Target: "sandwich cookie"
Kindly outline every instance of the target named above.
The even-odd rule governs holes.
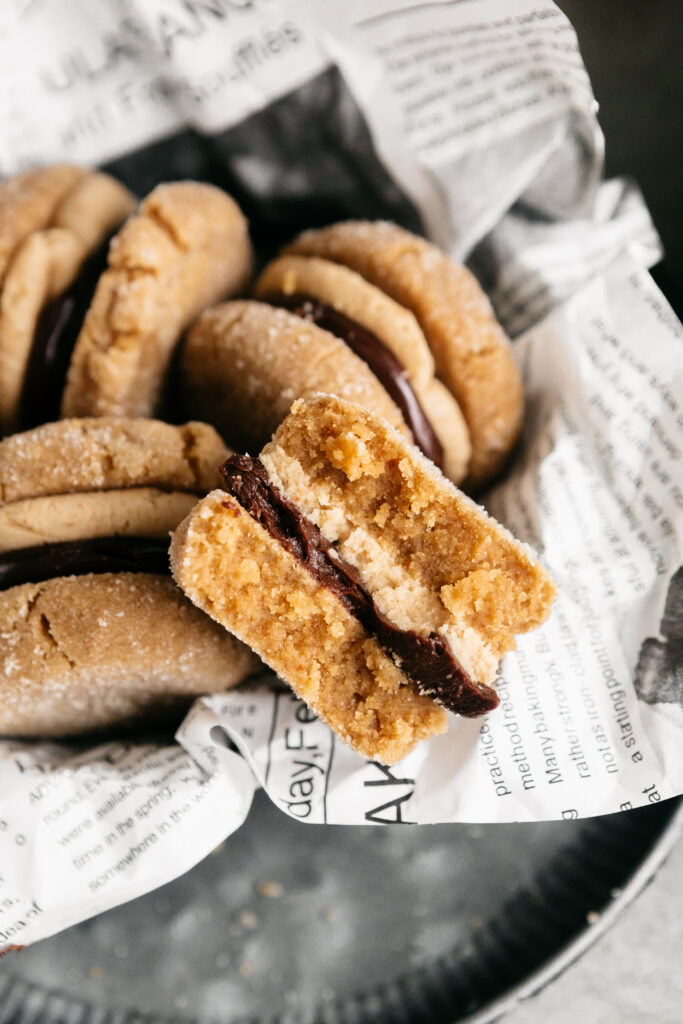
[[[84,169],[69,164],[60,164],[36,169],[11,177],[0,184],[0,280],[1,284],[12,256],[19,244],[31,233],[47,226],[56,208],[64,197],[85,173]]]
[[[384,421],[359,406],[326,394],[296,403],[258,459],[233,455],[223,466],[224,489],[214,491],[196,505],[174,534],[170,551],[173,576],[192,601],[255,650],[348,744],[365,756],[391,764],[405,756],[421,740],[446,729],[445,709],[466,716],[479,716],[495,708],[499,700],[492,686],[501,656],[515,647],[515,635],[533,629],[548,617],[555,588],[532,552],[452,485],[433,465]]]
[[[70,356],[100,274],[105,269],[109,238],[134,208],[134,198],[127,189],[108,175],[59,164],[12,179],[0,188],[0,429],[6,434],[57,418]]]
[[[508,341],[475,277],[465,268],[452,262],[444,253],[423,239],[389,222],[344,222],[304,233],[285,249],[284,256],[300,258],[293,264],[280,263],[276,271],[258,283],[259,291],[276,287],[283,293],[306,286],[309,297],[335,306],[333,291],[317,292],[321,275],[320,261],[350,269],[413,315],[432,353],[438,375],[459,404],[468,427],[472,450],[465,486],[476,490],[500,472],[521,428],[523,409],[522,383]],[[314,272],[303,270],[301,258],[316,260]]]
[[[242,450],[259,450],[288,413],[293,399],[326,392],[355,402],[383,417],[409,440],[415,440],[433,460],[443,462],[444,449],[417,400],[416,395],[389,349],[383,347],[384,362],[388,367],[388,385],[377,367],[355,353],[348,341],[340,340],[341,326],[334,331],[315,324],[306,314],[307,305],[300,314],[255,301],[234,301],[209,309],[192,329],[184,343],[179,364],[185,411],[200,410],[202,417],[215,426],[232,447]],[[449,421],[448,468],[457,475],[464,469],[469,451],[466,429],[457,409]],[[354,330],[354,340],[360,341],[360,329]],[[396,382],[397,395],[392,394],[391,382]]]
[[[186,181],[157,186],[112,240],[106,270],[101,276],[74,348],[62,403],[62,416],[151,416],[158,409],[168,368],[178,339],[204,308],[242,290],[250,277],[252,256],[246,221],[234,200],[212,185]]]
[[[228,453],[214,429],[195,422],[176,427],[153,420],[100,418],[62,421],[11,436],[0,443],[0,735],[61,737],[118,726],[165,724],[200,693],[225,691],[258,668],[258,661],[246,648],[190,605],[169,576],[168,535],[216,480],[216,466]]]
[[[465,477],[471,454],[469,432],[458,404],[450,392],[435,376],[434,360],[423,334],[413,314],[354,271],[323,259],[285,255],[271,263],[264,270],[255,287],[256,296],[271,305],[284,308],[340,338],[370,369],[398,408],[416,445],[456,483]],[[339,390],[330,389],[333,393],[344,397]]]

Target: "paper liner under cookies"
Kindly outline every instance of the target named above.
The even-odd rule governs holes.
[[[643,268],[659,248],[638,193],[617,181],[598,187],[602,141],[573,31],[556,7],[533,0],[474,0],[467,4],[415,7],[401,17],[354,25],[350,4],[325,4],[326,36],[283,2],[299,42],[234,82],[215,73],[233,53],[236,16],[170,46],[162,69],[150,70],[158,58],[123,61],[101,78],[73,82],[64,94],[30,80],[27,52],[44,52],[53,79],[61,68],[44,5],[28,8],[5,63],[20,85],[12,102],[26,104],[8,127],[4,169],[70,154],[82,161],[104,161],[188,124],[217,133],[271,100],[304,104],[338,80],[323,70],[332,58],[363,111],[377,152],[403,190],[416,202],[432,238],[461,258],[490,230],[476,263],[494,283],[494,299],[510,333],[515,335],[572,292],[574,300],[514,345],[530,396],[525,433],[512,473],[491,495],[490,508],[523,539],[535,543],[561,588],[557,614],[504,664],[500,710],[485,723],[453,721],[449,731],[388,772],[348,754],[291,694],[267,679],[259,690],[195,706],[173,746],[81,749],[2,742],[0,762],[0,949],[32,942],[162,884],[208,853],[247,813],[254,777],[248,763],[229,749],[231,735],[283,811],[307,822],[492,821],[574,817],[645,804],[683,792],[680,752],[683,720],[679,665],[681,521],[680,327]],[[403,121],[416,93],[400,93],[400,56],[410,57],[424,32],[434,32],[456,56],[443,91],[445,130]],[[307,151],[262,156],[257,122],[241,167],[266,201],[300,198],[311,180],[323,183],[329,164]],[[98,52],[103,31],[117,27],[114,5],[96,3],[98,22],[77,5],[59,5],[64,27]],[[244,8],[238,22],[246,37],[259,39],[272,28],[271,14]],[[493,85],[485,94],[460,79],[463,52]],[[376,165],[362,164],[368,140],[358,135],[364,189],[374,196],[382,190]],[[153,83],[183,82],[182,105]],[[499,218],[525,192],[538,215],[530,222],[523,205]],[[101,130],[85,116],[100,101],[108,124]],[[436,71],[420,57],[425,92],[434,86]],[[134,3],[141,24],[155,26],[150,7]],[[344,127],[354,136],[353,104],[344,102]],[[635,255],[603,275],[627,247]],[[323,73],[295,99],[286,94]],[[361,194],[353,216],[370,215]],[[297,117],[288,122],[290,133],[309,120]],[[215,160],[224,158],[215,134]],[[459,105],[450,104],[456,79]]]
[[[671,603],[682,598],[671,568],[683,551],[683,522],[673,514],[675,468],[682,455],[676,445],[671,343],[682,330],[646,272],[627,258],[519,342],[531,411],[521,451],[508,479],[489,495],[489,507],[520,536],[538,546],[560,589],[550,621],[519,642],[517,653],[506,658],[497,684],[502,705],[483,722],[450,718],[448,732],[425,743],[392,769],[354,754],[270,673],[234,692],[198,700],[177,734],[180,746],[160,749],[114,743],[92,751],[0,741],[0,816],[6,836],[6,869],[0,891],[17,900],[11,921],[0,921],[0,942],[30,942],[162,883],[200,858],[243,821],[256,781],[284,813],[310,823],[364,824],[532,820],[601,814],[658,801],[682,792],[683,693],[671,672],[667,643],[681,626]],[[38,890],[27,864],[49,858],[59,846],[59,870],[50,869]],[[649,338],[647,364],[637,349],[643,332]]]

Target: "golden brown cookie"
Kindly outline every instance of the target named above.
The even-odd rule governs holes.
[[[170,578],[156,574],[121,572],[62,577],[15,586],[0,593],[0,736],[71,737],[82,733],[143,725],[167,728],[178,722],[191,699],[206,692],[221,692],[239,683],[259,665],[253,655],[188,602]]]
[[[463,479],[470,461],[471,449],[468,429],[456,399],[435,378],[434,360],[421,328],[413,314],[350,268],[323,259],[286,255],[270,263],[262,273],[255,287],[255,294],[264,301],[287,308],[337,335],[363,359],[398,406],[416,444],[443,469],[447,476],[456,483]],[[332,387],[331,393],[343,395]]]
[[[285,250],[285,254],[321,259],[350,268],[414,315],[432,351],[438,375],[457,399],[469,429],[472,453],[466,485],[476,489],[500,471],[519,433],[524,409],[521,380],[507,339],[477,281],[467,269],[454,263],[432,244],[389,222],[344,222],[302,234]]]
[[[233,455],[222,469],[226,488],[209,493],[176,530],[171,547],[173,576],[194,603],[249,644],[348,743],[362,754],[391,764],[407,754],[418,741],[445,728],[442,707],[467,716],[483,714],[498,704],[492,684],[502,655],[515,647],[515,635],[537,627],[549,615],[554,587],[532,552],[465,496],[383,420],[359,406],[326,394],[296,403],[258,459]]]
[[[186,410],[201,409],[202,415],[237,449],[254,451],[260,449],[287,414],[295,397],[308,397],[318,392],[334,393],[372,409],[409,437],[409,433],[400,412],[366,364],[335,336],[286,311],[258,302],[241,300],[222,304],[207,311],[188,334],[181,353],[180,370]]]
[[[0,506],[0,553],[43,544],[83,540],[87,538],[125,536],[133,530],[136,537],[165,538],[192,508],[196,501],[196,495],[189,492],[140,486],[135,486],[123,490],[95,491],[27,498]]]
[[[9,262],[16,248],[27,235],[48,225],[55,209],[64,197],[85,173],[84,169],[66,164],[60,164],[33,170],[13,177],[0,184],[0,284],[3,279]]]
[[[173,349],[185,329],[207,306],[244,288],[249,276],[252,256],[246,221],[234,201],[217,187],[193,182],[179,182],[157,186],[112,241],[107,271],[101,277],[74,350],[62,404],[63,416],[151,416],[157,407]]]
[[[174,535],[172,558],[174,577],[190,599],[213,619],[249,644],[348,744],[366,756],[391,764],[407,754],[418,741],[446,730],[445,712],[412,688],[391,659],[331,592],[317,584],[308,571],[262,528],[226,492],[214,491],[201,504],[201,510],[183,522]]]
[[[53,167],[35,173],[29,201],[25,196],[27,184],[18,190],[9,181],[4,203],[0,192],[0,230],[5,232],[8,249],[0,294],[0,428],[7,433],[56,416],[63,379],[50,381],[49,392],[56,391],[51,407],[46,407],[46,378],[63,377],[69,353],[65,355],[64,370],[52,360],[41,366],[40,349],[54,342],[54,326],[65,303],[74,304],[74,296],[83,289],[83,278],[99,276],[102,266],[91,266],[99,249],[114,229],[118,228],[135,206],[132,194],[109,175],[72,168]],[[84,315],[90,295],[82,297],[82,310],[71,309],[72,316]],[[68,334],[68,324],[59,322],[61,333]],[[36,175],[43,188],[37,189]]]
[[[150,419],[118,418],[104,417],[64,420],[4,439],[0,444],[0,503],[7,503],[33,497],[74,493],[96,490],[106,491],[136,486],[163,487],[201,495],[219,483],[217,468],[227,449],[214,429],[206,423],[192,422],[177,426]]]
[[[258,661],[246,648],[191,607],[168,577],[168,536],[215,479],[218,462],[228,453],[214,429],[198,422],[177,427],[151,420],[120,420],[108,418],[57,422],[0,441],[0,735],[66,736],[111,726],[128,726],[141,720],[153,724],[180,710],[197,693],[227,689],[256,669]]]
[[[418,388],[426,387],[434,376],[435,369],[433,357],[417,321],[412,313],[389,297],[384,291],[370,284],[361,276],[347,267],[314,257],[287,255],[274,260],[265,267],[254,287],[255,296],[261,297],[278,292],[288,296],[298,294],[309,295],[331,306],[371,331],[392,351]]]

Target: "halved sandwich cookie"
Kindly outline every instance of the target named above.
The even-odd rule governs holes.
[[[492,684],[501,656],[515,646],[515,635],[536,627],[548,616],[554,595],[553,585],[533,554],[459,491],[387,423],[356,405],[327,395],[296,403],[258,459],[233,455],[222,469],[225,490],[212,492],[196,506],[174,534],[170,553],[174,577],[193,602],[251,646],[354,750],[389,764],[405,756],[418,741],[446,728],[445,708],[468,717],[484,714],[499,703]]]
[[[345,313],[347,294],[327,285],[332,266],[358,274],[372,289],[381,292],[413,318],[432,353],[438,377],[457,400],[469,429],[472,451],[466,483],[469,488],[479,488],[500,471],[521,429],[523,409],[523,389],[507,337],[498,323],[486,297],[473,275],[429,242],[389,222],[348,221],[305,232],[286,248],[282,259],[266,271],[257,287],[257,294],[279,290],[283,302],[290,302],[292,292],[303,292],[308,301],[320,301]],[[347,315],[374,331],[373,301],[368,299],[366,306],[356,303]],[[377,332],[384,342],[391,343],[381,328]]]
[[[216,480],[216,466],[227,452],[215,431],[205,424],[190,423],[178,428],[153,420],[99,419],[61,420],[0,442],[0,735],[65,736],[143,721],[152,725],[162,724],[200,693],[225,690],[243,679],[259,665],[253,654],[191,606],[170,578],[168,559],[169,533]]]

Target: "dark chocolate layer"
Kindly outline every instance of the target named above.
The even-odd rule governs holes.
[[[166,575],[170,572],[167,539],[125,536],[115,536],[53,543],[20,549],[0,554],[0,590],[28,583],[37,583],[57,577],[98,573],[123,572],[142,572]]]
[[[347,609],[399,664],[401,669],[422,693],[431,697],[450,710],[466,717],[478,717],[498,706],[499,698],[493,689],[472,679],[459,663],[445,639],[436,632],[425,638],[413,631],[398,629],[380,612],[357,570],[339,556],[317,527],[270,482],[263,463],[246,455],[234,455],[220,468],[226,489],[255,520],[305,567],[317,581],[335,594]]]
[[[18,429],[22,431],[59,418],[62,395],[71,358],[77,339],[101,274],[106,270],[111,234],[86,259],[74,281],[67,290],[46,304],[43,308],[37,322],[24,380],[20,403]]]
[[[265,296],[263,300],[272,305],[284,308],[328,331],[345,342],[352,351],[367,364],[400,410],[420,450],[438,466],[443,469],[443,448],[409,381],[405,370],[391,351],[374,333],[332,307],[308,295],[274,292]]]

